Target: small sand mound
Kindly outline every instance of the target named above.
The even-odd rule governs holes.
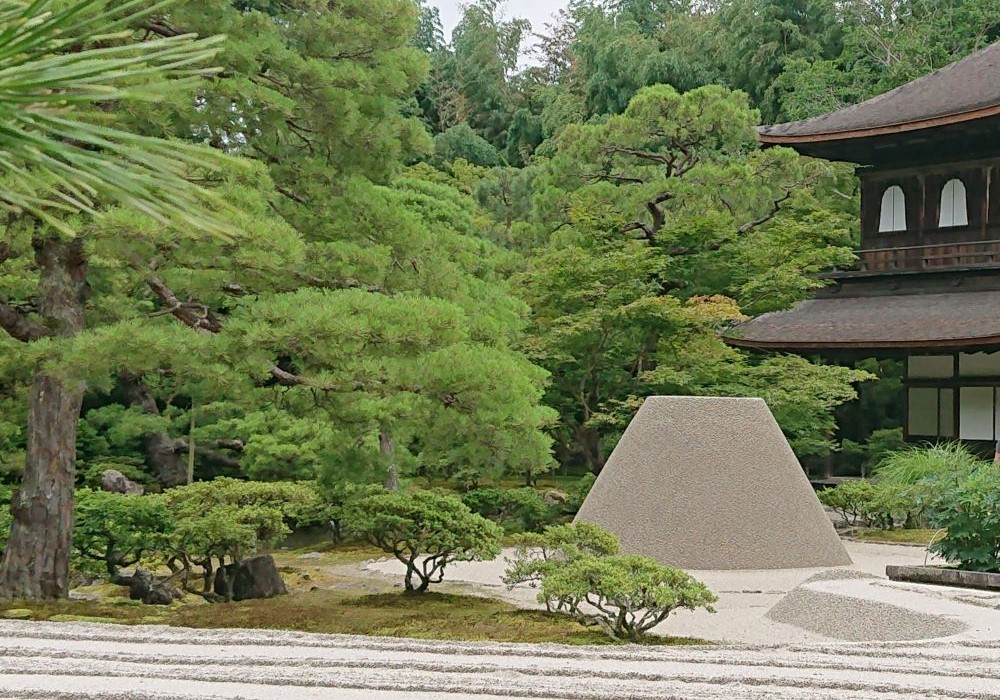
[[[814,582],[834,580],[857,579],[868,579],[877,580],[880,578],[867,572],[850,569],[833,569],[814,574],[804,581],[802,585]]]
[[[900,606],[852,597],[815,591],[799,587],[788,594],[766,613],[766,617],[777,622],[789,624],[811,632],[846,641],[894,641],[928,639],[951,636],[965,631],[966,625],[948,617],[919,613]],[[826,572],[808,580],[828,580],[832,578],[863,578],[867,576],[830,576],[835,572]]]

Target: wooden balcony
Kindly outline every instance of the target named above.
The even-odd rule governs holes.
[[[856,251],[858,259],[853,269],[863,273],[896,272],[941,271],[947,270],[1000,267],[1000,238],[995,239],[972,241],[953,241],[946,243],[927,243],[920,245],[910,245],[864,249]]]

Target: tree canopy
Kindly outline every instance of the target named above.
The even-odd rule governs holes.
[[[573,0],[548,27],[531,27],[495,0],[469,2],[452,37],[444,36],[438,11],[422,0],[156,2],[0,0],[0,329],[0,486],[16,484],[0,596],[48,597],[66,594],[74,486],[96,487],[102,470],[113,467],[155,491],[222,477],[262,481],[316,480],[335,494],[380,483],[393,490],[410,482],[469,490],[513,479],[528,485],[551,469],[598,472],[643,397],[665,393],[763,396],[800,455],[824,457],[837,447],[837,412],[873,373],[799,357],[745,353],[724,345],[720,332],[748,316],[789,307],[821,285],[815,273],[850,260],[857,237],[858,194],[851,171],[778,148],[760,151],[753,135],[758,123],[809,116],[889,89],[997,39],[997,15],[990,3],[922,1],[883,4],[730,0]],[[232,531],[227,551],[238,551],[250,537],[249,526]],[[892,402],[863,384],[872,413]],[[131,561],[141,546],[129,544],[104,560]],[[42,509],[42,481],[55,478],[61,486]],[[102,554],[89,530],[76,541],[96,558]]]

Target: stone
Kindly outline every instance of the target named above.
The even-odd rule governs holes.
[[[103,491],[132,495],[141,495],[145,492],[143,486],[127,478],[124,474],[117,470],[112,469],[108,469],[102,472],[101,481],[101,487]]]
[[[152,573],[138,566],[130,579],[129,586],[129,599],[134,600],[141,600],[144,604],[163,605],[169,605],[174,601],[182,598],[181,593],[174,587],[159,581]]]
[[[600,525],[620,537],[624,553],[646,555],[668,565],[697,570],[748,570],[844,566],[852,562],[801,467],[764,400],[750,398],[682,397],[660,396],[647,398],[617,444],[575,519]]]
[[[555,489],[549,489],[543,493],[543,500],[547,505],[552,506],[561,505],[569,500],[569,495],[561,490]]]
[[[323,554],[319,552],[310,552],[301,554],[296,557],[299,559],[317,559],[322,558]]]
[[[932,566],[896,565],[886,565],[886,577],[893,581],[931,584],[980,589],[994,591],[1000,591],[1000,573],[983,572]]]
[[[214,585],[215,594],[234,601],[253,599],[269,598],[289,593],[271,555],[261,555],[227,565],[217,570]]]

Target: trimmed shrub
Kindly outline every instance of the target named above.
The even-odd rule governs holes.
[[[912,486],[883,481],[856,480],[843,483],[832,489],[826,489],[818,493],[819,500],[840,515],[846,523],[852,526],[862,525],[880,529],[891,530],[898,527],[911,528],[921,526],[928,505],[927,490],[922,484]]]
[[[514,557],[508,560],[508,567],[502,580],[509,588],[525,582],[537,586],[546,575],[565,563],[583,557],[600,557],[616,555],[620,552],[620,544],[616,536],[599,526],[584,522],[578,522],[569,524],[548,526],[542,533],[523,534],[516,538]],[[561,609],[559,601],[543,601],[550,611]]]
[[[584,626],[598,626],[611,638],[625,641],[640,642],[649,630],[662,622],[675,610],[681,608],[691,610],[703,608],[713,613],[717,597],[704,585],[682,570],[662,565],[651,558],[636,555],[618,556],[582,557],[565,563],[543,577],[539,598],[546,601],[557,600],[570,615]]]
[[[586,523],[546,527],[544,533],[520,536],[514,558],[509,560],[504,582],[510,587],[522,583],[540,587],[538,598],[549,611],[569,615],[585,626],[597,626],[615,640],[640,641],[648,631],[666,619],[672,611],[681,608],[693,610],[701,608],[714,612],[713,604],[717,599],[706,587],[681,570],[663,565],[648,557],[618,555],[620,547],[617,537],[598,526]]]
[[[162,552],[173,529],[171,515],[160,497],[111,493],[84,488],[76,491],[73,536],[73,546],[78,568],[90,570],[98,569],[114,583],[124,583],[118,575],[121,569],[137,564],[145,557]]]
[[[500,553],[500,542],[503,532],[498,525],[472,512],[458,497],[429,491],[411,492],[384,492],[355,500],[347,506],[344,519],[347,526],[384,551],[393,555],[406,566],[405,587],[407,592],[425,592],[430,584],[442,582],[448,564],[453,562],[491,559]]]

